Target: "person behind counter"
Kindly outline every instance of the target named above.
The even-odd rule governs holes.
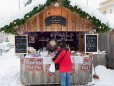
[[[72,71],[72,64],[70,56],[70,51],[66,48],[66,44],[65,40],[62,40],[59,46],[59,47],[56,52],[57,52],[62,49],[61,53],[58,55],[56,59],[53,59],[54,63],[59,63],[59,69],[61,84],[61,86],[71,86],[70,72]]]

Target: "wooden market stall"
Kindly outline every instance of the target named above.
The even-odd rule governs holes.
[[[85,53],[86,48],[87,49],[86,53],[90,52],[91,54],[91,50],[92,48],[92,52],[98,52],[98,36],[97,38],[96,34],[94,38],[93,34],[88,35],[88,37],[85,37],[85,33],[86,34],[90,33],[96,33],[96,31],[104,30],[107,28],[110,29],[103,23],[102,23],[96,18],[83,11],[76,6],[74,6],[74,7],[70,5],[68,0],[64,1],[65,0],[47,0],[46,4],[42,6],[42,5],[33,9],[32,11],[24,16],[25,19],[21,19],[21,20],[18,19],[13,21],[14,26],[15,30],[18,35],[16,36],[15,37],[15,52],[20,54],[21,53],[22,54],[20,58],[21,76],[21,83],[24,85],[28,85],[55,84],[60,84],[59,75],[58,70],[54,73],[50,73],[48,70],[51,62],[51,60],[50,56],[46,56],[44,57],[40,55],[35,55],[31,58],[25,58],[25,54],[26,56],[28,54],[27,47],[31,46],[35,48],[37,50],[41,49],[43,50],[46,46],[46,42],[51,38],[53,38],[59,36],[58,41],[62,40],[60,39],[65,39],[67,42],[67,47],[71,48],[69,49]],[[81,83],[87,83],[92,81],[92,55],[84,54],[80,56],[81,55],[76,55],[72,54],[71,59],[72,57],[73,67],[73,71],[71,72],[71,76],[72,84]],[[94,42],[95,46],[93,47],[87,46],[88,43],[93,44]],[[36,38],[39,38],[37,44],[35,44],[36,40]],[[102,26],[102,24],[105,26],[99,28],[100,24]],[[93,29],[97,30],[94,32]],[[105,54],[104,57],[103,59],[105,60]],[[86,45],[85,42],[85,38],[86,40]],[[70,47],[73,46],[73,48]]]
[[[41,11],[41,12],[35,15],[26,22],[25,24],[18,27],[20,31],[20,32],[24,32],[32,34],[36,34],[36,32],[40,34],[41,37],[41,34],[39,33],[46,34],[51,34],[50,32],[56,33],[61,32],[61,34],[66,33],[74,33],[78,32],[77,37],[78,41],[78,50],[80,51],[84,51],[84,32],[87,32],[92,30],[93,26],[89,21],[87,18],[80,18],[80,16],[75,14],[69,10],[64,7],[59,6],[55,6],[51,5],[50,7],[46,7],[45,10]],[[51,61],[50,63],[51,58],[48,57],[44,59],[45,58],[37,58],[35,57],[31,58],[21,58],[21,80],[22,84],[28,85],[45,84],[60,84],[59,75],[58,71],[54,72],[56,73],[51,73],[48,71]],[[92,79],[92,57],[87,57],[84,63],[82,64],[83,63],[74,62],[73,70],[71,74],[72,84],[81,83],[87,83],[91,81]],[[73,61],[75,61],[76,60],[74,56]],[[32,43],[29,43],[29,39],[28,38],[28,43],[30,44]],[[44,42],[46,39],[45,37]],[[76,57],[79,59],[81,58]],[[39,45],[41,44],[39,43],[38,43]],[[45,60],[47,61],[44,61]]]
[[[68,9],[64,7],[62,7],[59,2],[58,4],[61,6],[55,6],[56,5],[52,4],[48,7],[47,7],[39,13],[36,14],[32,17],[23,25],[18,26],[20,27],[15,28],[21,32],[29,33],[28,34],[27,33],[28,37],[30,32],[31,33],[34,35],[35,35],[34,33],[39,32],[40,35],[37,36],[41,36],[40,32],[41,33],[47,34],[46,33],[50,34],[52,34],[48,32],[52,32],[56,34],[58,31],[62,33],[67,33],[78,32],[77,36],[78,40],[78,46],[77,44],[78,48],[76,48],[80,51],[84,51],[84,33],[88,33],[90,30],[91,32],[94,27],[94,25],[87,19],[89,18],[81,18],[79,15],[72,12]],[[47,57],[43,58],[34,57],[33,55],[33,58],[21,58],[21,80],[22,84],[28,85],[45,84],[58,84],[60,83],[58,70],[54,73],[50,73],[48,70],[51,62],[51,58]],[[90,56],[86,56],[82,58],[83,62],[81,63],[76,61],[80,61],[81,57],[76,56],[72,56],[73,62],[74,63],[73,70],[71,74],[71,76],[72,84],[81,83],[87,83],[91,81],[92,79],[92,57]],[[28,38],[28,43],[30,44],[31,42]],[[46,39],[45,37],[44,42]],[[39,43],[38,43],[39,45],[41,44]]]

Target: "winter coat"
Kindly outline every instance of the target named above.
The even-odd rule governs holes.
[[[56,60],[54,61],[54,63],[59,63],[59,72],[69,72],[72,71],[72,62],[71,62],[70,51],[63,49],[62,52],[57,56]],[[59,49],[58,49],[59,50]],[[67,52],[67,53],[66,52]],[[66,54],[66,55],[65,55]],[[65,56],[64,55],[65,55]],[[64,57],[63,56],[64,56]],[[62,57],[63,57],[63,58]],[[62,58],[62,59],[61,59]]]

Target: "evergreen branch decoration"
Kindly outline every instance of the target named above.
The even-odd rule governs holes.
[[[111,29],[108,25],[107,23],[107,25],[101,22],[102,21],[98,19],[94,16],[91,16],[91,15],[85,12],[81,9],[79,7],[70,5],[70,1],[68,0],[62,0],[62,4],[61,2],[62,7],[64,7],[70,10],[70,11],[76,13],[74,14],[78,14],[81,18],[87,18],[91,23],[97,27],[99,27],[95,30],[98,32],[105,32]],[[36,6],[38,7],[34,7],[33,10],[23,16],[25,17],[21,19],[17,19],[11,22],[10,23],[9,25],[5,25],[5,26],[0,28],[0,31],[4,31],[6,33],[16,34],[14,27],[15,29],[15,27],[23,24],[29,20],[27,19],[29,19],[37,13],[38,13],[45,9],[45,7],[47,7],[51,5],[51,3],[54,3],[58,0],[47,0],[46,3],[47,4]]]

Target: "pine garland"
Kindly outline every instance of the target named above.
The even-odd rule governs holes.
[[[94,16],[91,16],[87,13],[83,11],[79,8],[76,6],[72,7],[74,6],[70,5],[70,1],[68,0],[62,0],[62,5],[61,3],[62,7],[64,7],[77,14],[80,14],[78,15],[82,18],[88,18],[91,23],[97,27],[99,27],[95,30],[98,32],[105,32],[111,29],[108,25],[107,23],[107,25],[103,23],[100,22],[102,21],[98,19]],[[35,14],[40,12],[46,8],[44,7],[47,7],[51,5],[51,3],[54,3],[58,0],[48,0],[45,2],[47,3],[43,5],[39,5],[39,6],[34,8],[33,10],[26,14],[25,14],[24,18],[20,19],[17,19],[12,22],[8,25],[3,26],[5,27],[0,28],[0,31],[4,31],[6,33],[16,34],[14,27],[15,29],[15,27],[23,24],[28,21],[28,19],[35,15]]]

